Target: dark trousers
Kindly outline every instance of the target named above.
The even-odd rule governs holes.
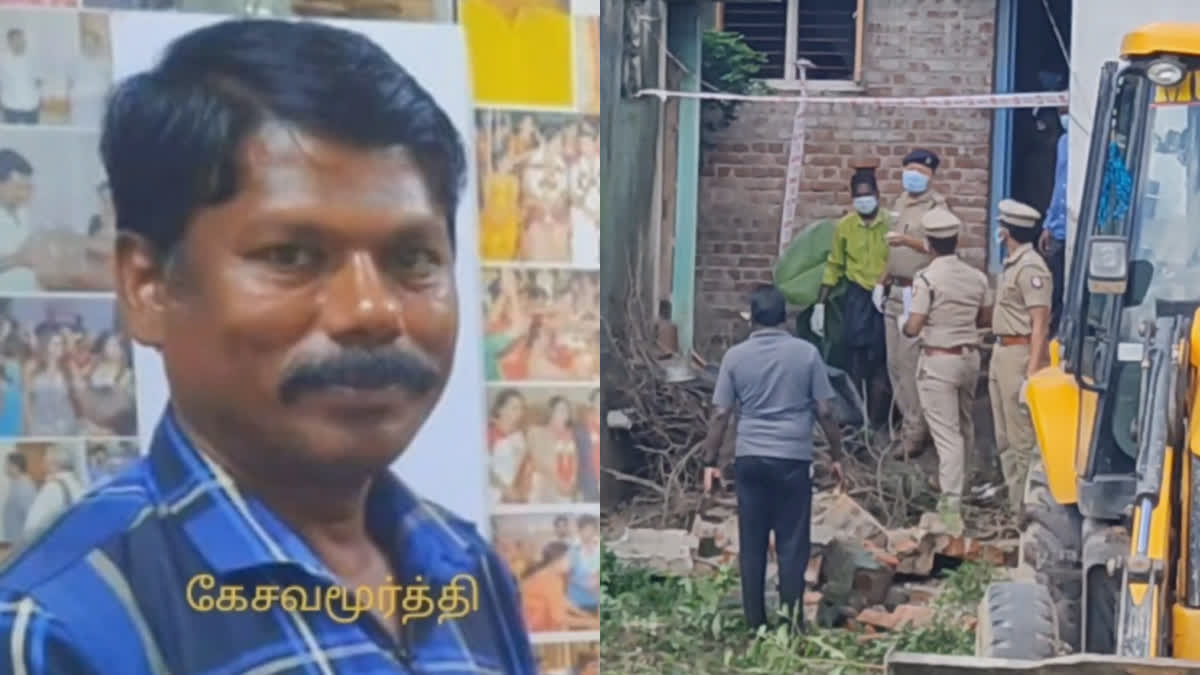
[[[1051,238],[1049,245],[1049,250],[1045,258],[1050,269],[1052,277],[1053,291],[1049,331],[1051,336],[1057,335],[1057,331],[1062,312],[1065,294],[1065,242]]]
[[[812,462],[764,457],[737,457],[735,464],[735,484],[738,503],[739,557],[743,608],[749,625],[756,628],[767,623],[765,604],[765,578],[770,532],[775,532],[775,547],[778,561],[781,608],[796,618],[796,626],[803,625],[802,600],[805,588],[805,572],[809,561],[812,490],[810,472]]]
[[[14,124],[38,124],[40,116],[40,110],[36,109],[25,111],[21,111],[3,108],[3,118],[5,123]]]

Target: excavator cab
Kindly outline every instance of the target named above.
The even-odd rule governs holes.
[[[891,673],[1032,672],[1029,660],[1059,659],[1052,672],[1200,672],[1200,408],[1197,404],[1197,369],[1200,365],[1200,70],[1200,24],[1150,24],[1125,35],[1120,59],[1102,67],[1086,167],[1071,167],[1086,172],[1071,255],[1060,330],[1052,347],[1052,365],[1029,379],[1025,393],[1039,446],[1026,485],[1021,525],[1020,564],[1013,580],[991,584],[979,609],[976,658],[967,660],[900,654],[888,660]],[[1065,669],[1064,657],[1080,669]]]

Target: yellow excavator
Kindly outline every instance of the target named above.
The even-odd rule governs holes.
[[[1052,346],[1052,365],[1030,378],[1025,392],[1040,449],[1026,485],[1019,567],[1012,580],[990,584],[979,607],[975,657],[895,654],[886,667],[894,675],[944,675],[973,672],[1200,674],[1200,275],[1200,24],[1158,23],[1139,28],[1124,36],[1120,62],[1107,62],[1102,70],[1059,336]]]

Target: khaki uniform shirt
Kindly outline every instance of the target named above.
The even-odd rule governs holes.
[[[1006,258],[997,288],[991,329],[997,336],[1029,336],[1032,332],[1032,320],[1029,310],[1035,307],[1051,307],[1054,292],[1050,270],[1044,260],[1034,249],[1032,244],[1023,244]]]
[[[991,292],[986,275],[954,255],[935,257],[926,268],[918,272],[913,282],[912,313],[926,315],[926,321],[920,336],[923,346],[947,349],[963,346],[976,346],[979,342],[979,332],[976,322],[980,309],[991,304]]]
[[[905,191],[897,200],[894,206],[897,216],[890,227],[890,231],[909,235],[923,242],[925,235],[921,222],[923,216],[936,207],[948,208],[945,198],[939,193],[933,190],[927,190],[924,194],[914,196]],[[889,249],[886,271],[889,276],[913,280],[918,270],[930,263],[931,256],[912,249],[906,246],[896,246]]]

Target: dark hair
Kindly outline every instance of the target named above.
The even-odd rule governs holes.
[[[518,390],[509,388],[500,391],[497,395],[492,404],[488,415],[492,418],[497,417],[502,409],[513,399],[524,400],[523,395]]]
[[[599,521],[597,517],[591,514],[584,514],[579,517],[575,526],[579,529],[586,527],[592,527],[599,528]]]
[[[24,454],[17,452],[10,452],[6,458],[8,463],[17,469],[22,473],[27,473],[27,459]]]
[[[61,333],[61,326],[53,322],[45,321],[36,325],[34,332],[35,337],[39,340],[47,340]]]
[[[116,339],[122,353],[122,364],[128,367],[132,367],[132,352],[129,343],[119,333],[110,330],[101,332],[92,342],[92,354],[98,357],[102,356],[105,348],[109,340]]]
[[[554,525],[565,524],[569,523],[568,517],[560,514],[554,517],[553,523]]]
[[[524,574],[522,578],[527,578],[549,567],[567,555],[569,551],[569,547],[566,543],[559,541],[551,541],[544,546],[542,552],[541,560]]]
[[[557,395],[550,398],[547,404],[546,411],[546,421],[549,422],[553,416],[555,409],[562,405],[567,406],[567,414],[566,425],[571,426],[574,422],[574,412],[573,407],[570,402],[565,396]]]
[[[1021,244],[1033,243],[1039,237],[1036,228],[1028,227],[1017,227],[1002,223],[1007,229],[1014,240]]]
[[[950,255],[954,253],[957,247],[958,239],[958,235],[951,235],[953,236],[941,238],[927,237],[930,248],[935,255],[940,256]]]
[[[571,549],[566,543],[556,540],[547,544],[541,548],[541,560],[526,573],[526,577],[531,577],[557,562],[565,557]]]
[[[778,288],[770,284],[761,284],[755,288],[751,294],[750,305],[751,320],[758,325],[768,327],[773,327],[784,323],[786,319],[786,300]]]
[[[453,243],[455,213],[465,177],[466,154],[454,125],[429,93],[378,45],[359,33],[317,22],[257,19],[225,21],[193,31],[173,41],[156,67],[123,81],[110,96],[100,143],[102,159],[110,181],[118,228],[144,237],[161,256],[171,253],[184,235],[186,225],[197,210],[229,200],[238,189],[238,154],[244,141],[267,121],[278,120],[314,135],[364,149],[403,146],[412,152],[448,222]]]
[[[4,148],[0,150],[0,181],[6,181],[10,179],[14,173],[20,174],[24,176],[32,176],[33,172],[33,167],[27,158],[20,153],[10,148]]]
[[[10,28],[6,33],[6,38],[10,39],[16,36],[24,36],[24,31],[19,28]]]

